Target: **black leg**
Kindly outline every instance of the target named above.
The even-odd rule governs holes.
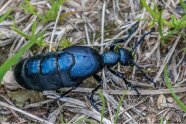
[[[97,75],[93,75],[94,79],[96,79],[96,81],[100,84],[91,92],[91,96],[94,96],[95,92],[102,86],[103,82],[101,78]]]
[[[139,22],[139,21],[135,23],[132,27],[130,33],[126,38],[122,39],[118,39],[114,40],[115,41],[111,44],[110,49],[110,50],[114,50],[115,46],[119,43],[123,43],[127,41],[132,35],[132,33],[133,35],[136,30],[137,30]]]
[[[115,71],[109,68],[107,69],[113,74],[119,77],[120,78],[122,78],[125,83],[126,83],[127,87],[133,90],[137,93],[137,96],[140,96],[140,94],[137,88],[137,86],[133,85],[124,78],[124,74],[120,72]]]
[[[78,87],[79,87],[79,85],[83,82],[80,82],[78,83],[73,86],[67,91],[64,93],[59,97],[53,100],[57,101],[63,97],[67,94],[70,93],[70,92]]]
[[[94,90],[92,90],[90,97],[88,95],[87,97],[89,100],[92,106],[98,111],[99,111],[98,107],[96,105],[96,101],[94,99],[95,92],[102,86],[103,82],[101,78],[97,75],[93,75],[94,79],[100,84],[97,86],[96,87]]]
[[[132,65],[135,65],[137,69],[141,72],[146,79],[152,83],[153,83],[153,84],[156,89],[156,83],[149,77],[147,75],[136,62],[132,61],[130,61],[131,66]]]

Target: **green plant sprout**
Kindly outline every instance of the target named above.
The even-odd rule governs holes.
[[[19,6],[22,7],[25,11],[25,12],[36,16],[37,18],[41,20],[42,23],[46,23],[52,21],[54,21],[56,19],[60,6],[64,4],[63,3],[66,1],[64,0],[49,0],[49,2],[51,6],[51,8],[47,10],[44,14],[45,15],[43,15],[38,12],[37,12],[36,8],[32,5],[31,4],[28,0],[24,0],[24,2]]]
[[[185,15],[181,18],[179,19],[175,17],[177,16],[172,15],[169,21],[165,20],[167,19],[162,18],[162,15],[163,11],[161,10],[159,11],[157,6],[155,5],[154,9],[152,9],[147,5],[146,0],[141,0],[141,2],[144,8],[149,12],[153,19],[153,23],[158,22],[158,29],[160,33],[160,35],[162,39],[163,40],[165,41],[172,36],[174,35],[172,34],[179,33],[180,31],[180,30],[186,27],[186,15]],[[167,25],[169,27],[169,31],[168,34],[167,34],[164,36],[162,31],[163,25]],[[183,5],[185,8],[185,6],[184,2],[180,2],[182,3],[182,7]]]
[[[186,112],[186,106],[179,98],[175,93],[171,85],[171,83],[169,79],[168,70],[166,64],[164,67],[164,77],[165,83],[171,94],[173,98],[176,102],[177,105],[185,112]]]
[[[12,10],[13,9],[10,9],[1,16],[0,17],[0,24],[2,22],[11,14]]]
[[[5,74],[10,68],[12,66],[18,63],[18,62],[23,54],[34,44],[38,42],[39,42],[43,41],[44,37],[44,32],[40,32],[36,34],[35,32],[37,25],[37,24],[35,21],[32,26],[32,32],[31,36],[28,35],[23,32],[17,28],[16,27],[12,27],[13,30],[17,33],[22,36],[26,39],[28,39],[28,42],[15,53],[16,54],[12,56],[7,59],[4,64],[0,66],[0,80],[1,82]]]

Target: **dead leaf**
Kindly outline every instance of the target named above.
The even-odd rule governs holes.
[[[21,88],[21,87],[16,81],[13,75],[13,71],[12,70],[8,70],[10,71],[7,71],[1,83],[2,84],[7,88],[11,90],[15,90],[19,88]]]
[[[162,93],[160,96],[159,94],[157,101],[157,105],[158,109],[163,109],[162,103],[163,104],[167,103],[166,102],[166,98]]]
[[[42,96],[41,92],[29,90],[23,89],[22,90],[12,91],[7,91],[8,96],[13,100],[15,100],[17,106],[22,107],[25,103],[26,102],[30,101],[31,102],[38,102],[43,100],[43,96]]]
[[[156,115],[152,114],[151,114],[146,117],[147,121],[148,124],[154,124],[156,120]]]

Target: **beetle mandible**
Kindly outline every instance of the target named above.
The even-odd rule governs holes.
[[[16,80],[19,84],[25,88],[29,89],[42,91],[45,90],[56,90],[65,87],[71,87],[71,89],[63,94],[62,97],[68,93],[72,90],[76,88],[86,79],[92,75],[100,84],[92,91],[90,99],[92,99],[95,92],[98,88],[102,86],[102,79],[96,74],[99,72],[105,67],[112,73],[117,76],[123,79],[127,86],[133,88],[139,96],[139,93],[135,86],[134,86],[124,78],[123,73],[115,71],[110,68],[115,65],[119,62],[124,66],[135,65],[137,69],[141,71],[145,78],[151,82],[156,86],[156,83],[144,73],[142,69],[133,61],[132,52],[134,52],[137,47],[144,41],[145,36],[149,34],[155,30],[151,28],[151,30],[143,35],[131,51],[123,48],[119,48],[118,51],[113,50],[117,44],[127,41],[131,35],[130,35],[124,39],[116,40],[110,45],[110,50],[105,52],[101,55],[95,50],[89,47],[85,46],[73,46],[66,48],[61,51],[54,52],[50,52],[44,55],[40,54],[23,60],[19,62],[16,66],[14,70],[14,76]],[[136,26],[131,32],[131,34],[138,30]],[[134,26],[135,26],[139,23],[135,23]]]

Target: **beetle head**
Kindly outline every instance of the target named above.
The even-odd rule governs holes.
[[[121,65],[125,66],[132,65],[131,60],[132,62],[133,58],[132,53],[128,50],[123,48],[119,48],[121,49],[118,49],[119,60],[121,64]]]

